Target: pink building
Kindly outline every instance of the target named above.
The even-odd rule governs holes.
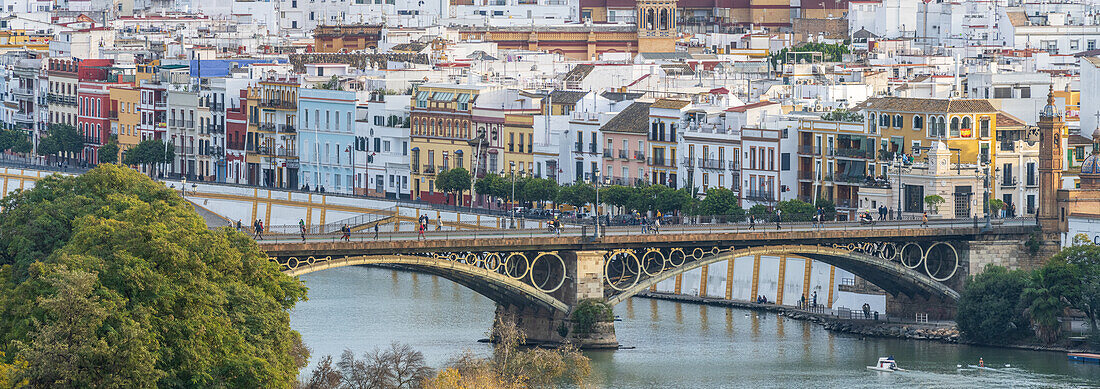
[[[635,102],[620,112],[600,128],[603,139],[603,182],[614,185],[637,186],[644,182],[649,173],[646,166],[646,138],[647,134],[650,103]]]

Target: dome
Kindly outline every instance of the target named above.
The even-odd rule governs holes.
[[[1080,174],[1085,175],[1100,175],[1100,158],[1094,153],[1086,158],[1082,163],[1081,167]]]

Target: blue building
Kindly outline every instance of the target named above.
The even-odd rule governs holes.
[[[300,155],[299,182],[302,186],[308,185],[311,190],[321,188],[330,193],[361,193],[366,190],[364,185],[355,181],[356,165],[362,172],[364,161],[355,161],[355,116],[357,100],[357,93],[353,91],[311,89],[301,88],[298,95],[298,138]]]

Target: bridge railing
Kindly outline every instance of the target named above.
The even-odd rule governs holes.
[[[573,226],[568,225],[559,232],[548,227],[537,228],[457,230],[453,229],[436,230],[436,224],[431,224],[422,236],[414,230],[396,232],[388,228],[383,228],[376,239],[373,229],[351,233],[347,240],[360,242],[430,239],[436,240],[498,238],[516,238],[583,237],[594,240],[594,225]],[[747,222],[731,222],[727,223],[701,223],[663,224],[658,228],[646,228],[637,225],[623,226],[601,226],[601,236],[619,236],[645,234],[707,234],[776,231],[775,222],[761,222],[754,225]],[[863,225],[858,222],[828,222],[817,224],[810,222],[782,222],[780,231],[823,231],[836,232],[920,228],[923,223],[919,220],[878,222],[874,225]],[[927,228],[982,228],[985,219],[941,219],[928,221]],[[265,242],[300,241],[298,225],[270,227],[266,232],[273,235],[265,237]],[[332,229],[321,229],[312,227],[306,237],[310,241],[321,241],[336,242],[344,239],[340,230],[341,224]],[[1031,218],[1014,218],[1010,219],[999,219],[999,225],[1010,226],[1035,226],[1035,220]],[[251,226],[245,226],[251,234]]]
[[[306,235],[315,235],[336,233],[340,232],[343,226],[354,228],[391,217],[396,213],[398,207],[391,207],[372,213],[362,214],[333,222],[317,225],[306,225]],[[284,225],[277,225],[265,226],[265,232],[273,234],[300,234],[301,225],[295,224],[288,224]]]

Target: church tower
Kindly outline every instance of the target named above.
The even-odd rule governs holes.
[[[677,0],[636,0],[637,18],[637,36],[639,53],[649,53],[660,52],[664,53],[675,52],[675,43],[677,36],[676,9]]]
[[[1053,86],[1051,86],[1046,105],[1040,113],[1040,117],[1037,123],[1040,135],[1039,148],[1039,202],[1037,218],[1040,228],[1045,232],[1057,232],[1061,230],[1060,211],[1057,200],[1057,194],[1061,186],[1062,161],[1063,157],[1062,138],[1066,127],[1061,114],[1054,106]]]

